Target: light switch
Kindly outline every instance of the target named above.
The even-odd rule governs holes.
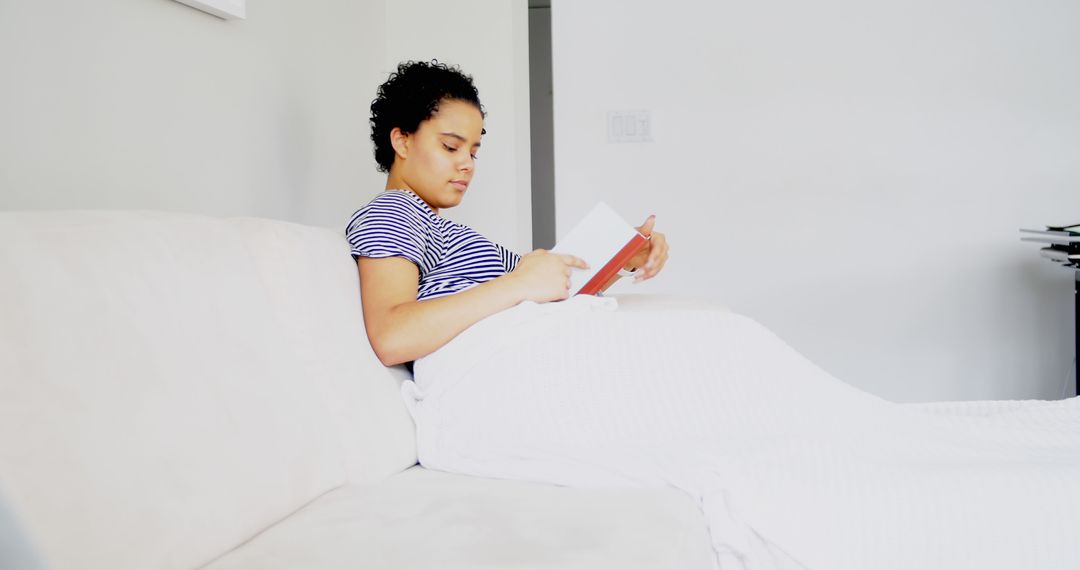
[[[607,121],[608,143],[645,142],[651,142],[651,112],[647,110],[636,110],[632,111],[609,111],[607,115]]]

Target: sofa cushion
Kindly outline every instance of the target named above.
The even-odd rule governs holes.
[[[356,272],[343,236],[326,230],[264,220],[223,220],[182,214],[101,212],[0,213],[0,459],[0,489],[41,554],[56,568],[190,568],[218,556],[346,480],[377,479],[415,463],[412,427],[397,394],[398,382],[370,354],[360,319]]]
[[[261,570],[387,568],[398,570],[439,569],[562,570],[606,568],[703,570],[713,568],[713,556],[703,515],[689,496],[673,489],[578,489],[533,483],[471,477],[428,470],[418,466],[374,485],[351,485],[332,491],[251,541],[207,566],[205,570]]]
[[[400,395],[401,382],[411,381],[411,374],[401,365],[388,368],[381,364],[368,342],[364,326],[357,268],[342,232],[283,222],[251,218],[230,220],[241,232],[247,242],[252,262],[260,272],[262,288],[279,320],[285,324],[286,342],[296,357],[303,360],[306,376],[319,389],[339,433],[347,479],[355,483],[377,481],[417,463],[415,427]]]

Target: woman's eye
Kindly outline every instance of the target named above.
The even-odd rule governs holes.
[[[474,160],[478,160],[478,155],[474,153],[475,154],[471,154],[471,158]]]
[[[443,144],[444,148],[449,151],[452,152],[456,152],[457,150],[457,148],[449,146],[450,145]]]

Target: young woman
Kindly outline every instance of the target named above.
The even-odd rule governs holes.
[[[441,217],[440,211],[460,204],[474,176],[483,131],[484,112],[472,79],[455,67],[434,62],[403,62],[379,88],[371,107],[371,133],[378,170],[388,173],[385,190],[353,215],[346,231],[360,275],[365,326],[373,349],[385,365],[410,362],[437,350],[465,329],[484,318],[523,301],[550,302],[568,298],[571,269],[587,267],[582,259],[538,249],[522,257],[487,239],[470,228]],[[649,246],[634,257],[624,269],[636,272],[638,282],[657,276],[669,256],[664,234],[653,231],[654,216],[637,229],[652,238]]]
[[[354,215],[347,231],[359,266],[365,321],[372,346],[386,365],[427,356],[466,329],[468,334],[417,364],[414,382],[401,383],[402,395],[416,425],[418,459],[425,468],[476,476],[589,487],[630,485],[685,490],[706,517],[718,567],[907,570],[911,568],[1080,568],[1080,549],[1066,533],[1080,525],[1080,399],[1024,405],[927,409],[896,405],[858,390],[827,374],[754,320],[730,312],[703,310],[604,311],[595,298],[545,307],[524,305],[483,320],[524,300],[543,302],[567,298],[570,270],[584,265],[579,258],[538,250],[520,258],[469,229],[439,216],[440,210],[458,205],[472,178],[483,129],[483,112],[471,80],[455,69],[436,64],[407,63],[382,86],[372,108],[372,135],[380,169],[388,172],[387,189]],[[628,264],[644,279],[657,275],[667,258],[667,245],[649,219],[640,230],[653,236],[651,248]]]

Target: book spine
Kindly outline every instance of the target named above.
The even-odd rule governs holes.
[[[594,295],[599,292],[603,285],[609,281],[646,243],[649,239],[637,233],[631,240],[580,289],[576,294],[581,294]]]
[[[1065,252],[1069,254],[1080,254],[1080,243],[1071,243],[1067,244],[1052,244],[1049,249],[1057,251]]]

